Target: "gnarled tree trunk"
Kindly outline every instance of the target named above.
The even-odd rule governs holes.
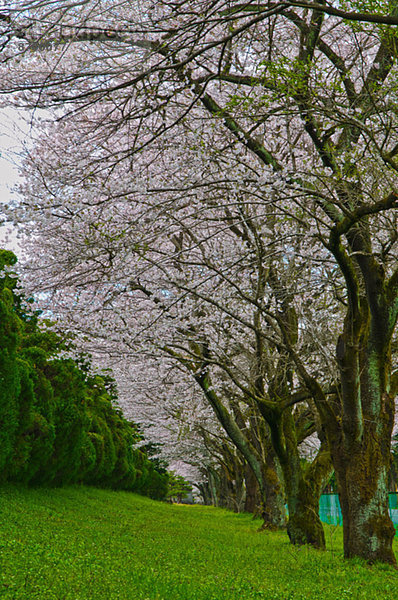
[[[259,512],[260,504],[259,487],[256,479],[252,470],[248,464],[246,464],[244,473],[246,494],[245,497],[244,511],[251,513],[254,515]]]
[[[383,323],[379,321],[377,327],[370,321],[370,325],[364,328],[364,334],[361,338],[359,357],[359,384],[357,388],[361,409],[360,418],[356,419],[347,411],[342,416],[342,433],[333,445],[333,458],[338,484],[344,529],[344,553],[347,558],[359,556],[371,562],[380,561],[396,565],[392,546],[395,530],[389,515],[388,506],[388,482],[391,459],[391,439],[394,417],[394,393],[392,393],[390,380],[391,362],[388,335],[383,343]],[[343,338],[339,340],[338,355],[342,381],[342,395],[352,393],[351,378],[348,369],[352,360],[352,351]]]
[[[356,218],[352,215],[341,221],[331,232],[329,247],[337,259],[346,279],[349,302],[343,331],[338,340],[336,351],[341,383],[341,418],[334,422],[326,420],[326,429],[332,453],[338,483],[344,528],[344,553],[347,558],[358,556],[371,562],[380,561],[396,565],[396,560],[392,548],[394,529],[388,510],[388,478],[391,456],[391,439],[394,417],[394,399],[396,392],[392,379],[391,342],[398,315],[398,270],[387,281],[384,269],[373,254],[367,219],[361,219],[361,210],[365,211],[365,205],[359,202]],[[344,233],[352,254],[347,253],[339,240]],[[397,200],[393,194],[384,201],[386,209]]]
[[[288,535],[292,544],[297,545],[309,544],[320,549],[325,549],[325,540],[323,527],[319,515],[319,501],[320,495],[332,472],[332,468],[329,451],[326,443],[322,444],[315,459],[311,464],[304,466],[299,455],[298,451],[294,420],[292,414],[289,412],[284,415],[279,426],[275,424],[271,429],[273,433],[274,446],[281,465],[289,514],[287,529]]]
[[[349,452],[336,449],[334,459],[338,484],[340,503],[343,517],[344,535],[344,554],[346,558],[359,556],[370,562],[381,561],[395,565],[395,559],[392,547],[395,530],[390,518],[388,508],[388,473],[390,458],[390,448],[380,449],[377,440],[378,436],[375,431],[376,427],[373,425],[368,428],[361,442],[351,447]],[[387,432],[385,439],[390,440]]]
[[[285,528],[286,524],[285,494],[282,482],[282,477],[281,468],[277,457],[269,439],[266,439],[267,452],[262,469],[263,475],[263,488],[260,493],[261,503],[261,515],[263,519],[263,524],[262,529],[269,529],[273,530]]]

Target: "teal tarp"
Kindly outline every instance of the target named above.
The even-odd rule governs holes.
[[[320,507],[319,512],[321,521],[334,525],[342,525],[342,517],[338,495],[336,494],[323,494],[320,499]],[[395,526],[398,526],[398,493],[389,493],[389,508],[390,516]]]

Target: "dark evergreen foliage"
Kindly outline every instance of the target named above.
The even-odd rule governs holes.
[[[71,348],[71,342],[63,339],[38,321],[38,316],[27,310],[16,290],[18,281],[11,271],[0,276],[0,481],[14,481],[32,485],[46,485],[59,486],[72,483],[83,483],[103,487],[136,491],[156,499],[166,498],[168,486],[168,476],[164,469],[157,470],[144,450],[136,447],[141,437],[137,427],[125,419],[116,404],[117,396],[115,383],[108,371],[103,374],[92,375],[88,357],[83,355],[78,359],[66,358],[63,352]],[[15,264],[17,258],[10,251],[0,251],[0,271]]]

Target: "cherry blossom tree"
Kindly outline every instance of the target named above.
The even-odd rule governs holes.
[[[285,373],[292,373],[288,355],[268,353],[265,343],[268,337],[274,351],[283,342],[282,338],[271,339],[265,332],[272,326],[265,303],[282,302],[287,318],[292,320],[292,336],[297,334],[295,311],[288,306],[275,273],[265,262],[269,257],[264,243],[266,239],[273,255],[276,241],[282,231],[288,240],[282,255],[292,253],[291,243],[296,227],[293,220],[291,234],[287,232],[286,214],[273,216],[271,208],[267,208],[266,232],[258,228],[255,222],[262,216],[255,213],[252,206],[238,201],[225,183],[221,193],[229,197],[214,206],[214,199],[199,198],[202,217],[198,218],[194,204],[195,187],[191,192],[189,209],[184,196],[179,207],[174,193],[159,202],[161,182],[155,187],[157,200],[146,197],[142,214],[142,186],[138,187],[136,203],[130,191],[128,209],[124,207],[122,213],[123,226],[130,221],[132,230],[120,237],[121,222],[116,223],[115,200],[100,201],[103,224],[98,230],[97,203],[88,206],[80,243],[69,230],[70,224],[75,229],[75,219],[65,219],[58,247],[60,251],[54,262],[54,276],[58,278],[60,261],[67,260],[55,288],[61,293],[50,296],[52,309],[61,301],[65,307],[65,291],[69,289],[73,311],[67,314],[77,328],[79,307],[87,314],[87,301],[94,309],[88,326],[92,332],[111,325],[102,335],[109,342],[111,337],[120,353],[120,344],[131,333],[132,325],[126,332],[126,285],[109,281],[108,290],[97,268],[99,262],[90,258],[91,253],[113,257],[119,264],[110,266],[110,272],[131,276],[131,260],[137,261],[134,280],[127,279],[128,289],[135,301],[134,316],[136,322],[141,319],[140,342],[161,344],[161,349],[185,366],[199,385],[227,433],[246,458],[256,475],[262,494],[266,521],[273,525],[283,522],[283,503],[268,482],[278,483],[277,470],[270,449],[265,453],[272,463],[263,462],[255,449],[254,440],[243,434],[236,418],[243,422],[237,401],[230,405],[234,397],[259,410],[271,428],[283,468],[290,515],[288,532],[294,544],[308,542],[320,547],[325,546],[321,522],[315,519],[320,492],[330,470],[327,452],[322,448],[313,470],[304,475],[297,446],[311,430],[313,418],[310,414],[309,424],[296,431],[295,416],[302,420],[303,414],[290,413],[296,401],[284,383]],[[76,265],[80,261],[86,272],[88,263],[81,262],[83,248],[88,251],[89,271],[98,278],[98,285],[85,290],[83,299],[75,286],[76,271],[68,275],[70,260]],[[54,141],[50,159],[43,160],[38,180],[31,179],[36,199],[40,193],[42,176],[46,177],[45,204],[53,181],[56,186],[63,185],[53,167]],[[142,244],[125,254],[119,246],[141,238]],[[237,390],[225,390],[221,373],[228,375]],[[115,234],[102,236],[110,223],[106,214],[110,215]],[[74,256],[65,252],[65,239],[72,241]],[[210,389],[209,379],[218,381],[219,390]],[[266,392],[263,380],[265,375],[273,383]],[[45,140],[38,151],[44,159],[47,145]],[[160,228],[149,233],[148,223],[156,223]],[[104,294],[108,294],[106,316],[103,312]],[[50,245],[54,244],[54,230],[51,224]],[[116,173],[112,180],[114,185],[122,179]],[[121,323],[115,324],[116,311],[121,317]],[[193,145],[192,161],[196,161],[196,149]],[[153,319],[148,333],[148,315]],[[73,194],[78,190],[77,181],[73,186]],[[286,271],[294,269],[290,260]],[[108,323],[110,307],[113,320]],[[291,440],[287,447],[283,438]],[[93,179],[98,187],[98,175]],[[107,249],[101,248],[105,239]],[[239,280],[243,289],[237,290]],[[86,182],[81,195],[86,193]],[[278,231],[277,216],[281,221]],[[64,135],[58,139],[64,144]],[[76,291],[82,303],[76,299]]]
[[[90,314],[90,330],[107,331],[107,340],[119,343],[125,331],[137,331],[132,340],[154,344],[149,326],[160,323],[155,338],[176,351],[190,352],[192,360],[205,359],[197,378],[207,377],[206,369],[222,369],[244,395],[254,397],[267,380],[271,405],[261,402],[268,419],[277,399],[286,411],[305,391],[319,414],[319,433],[328,442],[337,478],[344,523],[344,554],[396,564],[391,548],[394,531],[387,510],[387,477],[397,380],[393,354],[398,309],[397,222],[396,7],[384,2],[376,14],[371,2],[332,4],[308,2],[236,3],[201,1],[127,3],[97,2],[37,2],[33,0],[9,6],[0,13],[3,31],[2,87],[21,105],[57,107],[56,139],[42,138],[38,163],[25,188],[26,204],[15,211],[41,246],[41,290],[63,290],[51,297],[70,323]],[[252,357],[232,352],[233,366],[220,359],[247,330],[251,330]],[[271,378],[257,355],[266,340],[278,372]],[[253,261],[253,247],[279,256],[278,269],[269,261]],[[144,321],[151,303],[151,316],[147,326],[132,327],[129,313]],[[274,432],[274,447],[284,448],[287,436]],[[280,240],[271,239],[266,225],[275,221]],[[218,244],[220,224],[229,237],[228,243]],[[262,317],[260,340],[253,319]],[[221,331],[234,329],[218,345]],[[54,240],[63,242],[62,252],[55,248]],[[295,279],[285,276],[291,264]]]
[[[126,414],[140,422],[145,432],[145,438],[160,446],[161,455],[174,469],[176,464],[180,472],[182,465],[184,475],[196,485],[206,483],[213,503],[237,510],[245,510],[263,515],[265,527],[278,527],[284,523],[284,493],[278,477],[277,467],[268,436],[254,416],[250,415],[250,428],[242,411],[235,402],[234,411],[241,430],[239,434],[250,448],[249,461],[255,461],[252,470],[241,452],[233,445],[221,426],[198,386],[194,386],[191,377],[176,364],[163,356],[151,357],[138,354],[120,363],[120,355],[114,369],[118,378],[121,395],[121,404]],[[247,439],[250,434],[251,445]],[[274,505],[276,497],[279,503]],[[238,424],[233,423],[237,430]]]
[[[240,406],[238,401],[226,392],[223,402],[218,396],[215,403],[209,403],[189,373],[181,367],[181,363],[158,353],[155,358],[141,353],[120,364],[115,367],[122,392],[122,405],[125,411],[142,423],[147,432],[146,437],[163,445],[163,454],[169,463],[184,461],[210,475],[210,479],[224,481],[224,487],[230,488],[230,495],[225,489],[223,495],[228,496],[227,503],[235,509],[245,500],[245,509],[260,514],[264,520],[264,528],[276,528],[285,525],[284,490],[280,481],[279,466],[271,445],[269,433],[265,428],[260,415],[253,414],[253,407]],[[211,466],[215,463],[221,468],[221,478]],[[232,489],[236,483],[241,491]]]

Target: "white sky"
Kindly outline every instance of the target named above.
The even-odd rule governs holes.
[[[11,108],[1,110],[0,133],[0,202],[7,204],[16,195],[12,193],[12,188],[17,184],[19,179],[18,172],[18,164],[20,160],[20,155],[23,149],[23,145],[29,138],[29,126],[21,117],[22,112]],[[10,249],[18,254],[19,249],[17,241],[12,229],[3,225],[0,228],[0,247]]]

